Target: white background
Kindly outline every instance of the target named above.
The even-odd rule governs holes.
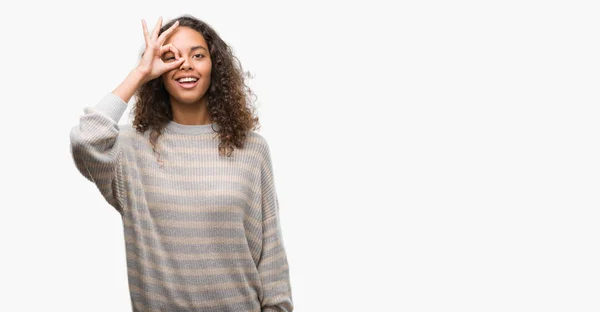
[[[2,4],[2,36],[1,129],[2,215],[0,222],[0,311],[130,311],[124,243],[120,216],[76,170],[69,153],[69,130],[77,124],[85,106],[92,105],[117,86],[136,63],[143,42],[141,18],[153,27],[159,15],[168,20],[186,12],[206,21],[230,44],[245,68],[255,76],[249,83],[258,96],[257,107],[262,126],[260,133],[267,138],[272,152],[284,239],[289,261],[295,311],[600,311],[600,209],[599,91],[600,75],[599,12],[593,1],[411,1],[388,4],[382,0],[357,3],[304,1],[293,4],[274,2],[179,1],[13,2]]]

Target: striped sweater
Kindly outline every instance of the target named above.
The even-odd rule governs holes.
[[[128,272],[128,283],[133,311],[204,311],[208,312],[243,311],[293,311],[293,306],[287,257],[284,247],[279,219],[279,211],[269,147],[265,138],[254,131],[250,131],[244,148],[235,149],[231,157],[218,155],[217,124],[201,125],[181,125],[172,121],[167,125],[158,141],[157,150],[159,156],[153,152],[148,133],[140,134],[130,125],[122,125],[118,123],[128,105],[119,97],[109,92],[95,106],[86,106],[78,124],[70,131],[71,153],[76,167],[83,176],[95,184],[104,198],[121,216],[123,224]]]

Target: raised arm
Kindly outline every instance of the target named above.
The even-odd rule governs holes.
[[[129,73],[127,77],[110,93],[104,96],[96,105],[85,107],[84,115],[80,117],[79,124],[70,130],[71,153],[76,166],[81,174],[96,185],[106,200],[122,214],[123,210],[123,157],[119,139],[119,127],[118,123],[124,112],[130,99],[141,85],[160,76],[165,72],[179,67],[183,58],[166,64],[160,57],[167,51],[173,52],[178,59],[180,55],[173,45],[162,45],[166,39],[178,25],[178,22],[158,36],[163,18],[160,18],[151,36],[143,19],[142,23],[146,48],[139,65]]]
[[[110,93],[105,96],[94,106],[85,108],[78,125],[72,128],[70,133],[71,153],[76,166],[81,174],[96,185],[109,204],[122,214],[123,202],[123,179],[120,164],[122,160],[122,154],[117,140],[119,133],[118,121],[127,107],[126,103],[116,95]]]

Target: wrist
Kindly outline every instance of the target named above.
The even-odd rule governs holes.
[[[124,102],[128,102],[135,93],[137,89],[143,85],[147,80],[146,76],[142,72],[137,69],[132,69],[123,82],[112,92],[116,95],[120,97]]]
[[[148,77],[149,75],[143,70],[138,67],[137,67],[130,72],[129,76],[132,80],[136,82],[136,84],[138,87],[149,81]]]

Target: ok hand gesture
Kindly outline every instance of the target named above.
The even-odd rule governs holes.
[[[178,20],[168,29],[159,36],[159,32],[162,26],[162,17],[160,17],[151,35],[149,34],[145,20],[142,18],[142,23],[146,48],[139,65],[138,65],[137,69],[142,75],[144,82],[157,78],[166,72],[175,69],[183,63],[184,59],[179,57],[179,52],[172,44],[162,45],[166,40],[179,25]],[[167,63],[162,60],[162,55],[170,50],[175,56],[176,60]]]

